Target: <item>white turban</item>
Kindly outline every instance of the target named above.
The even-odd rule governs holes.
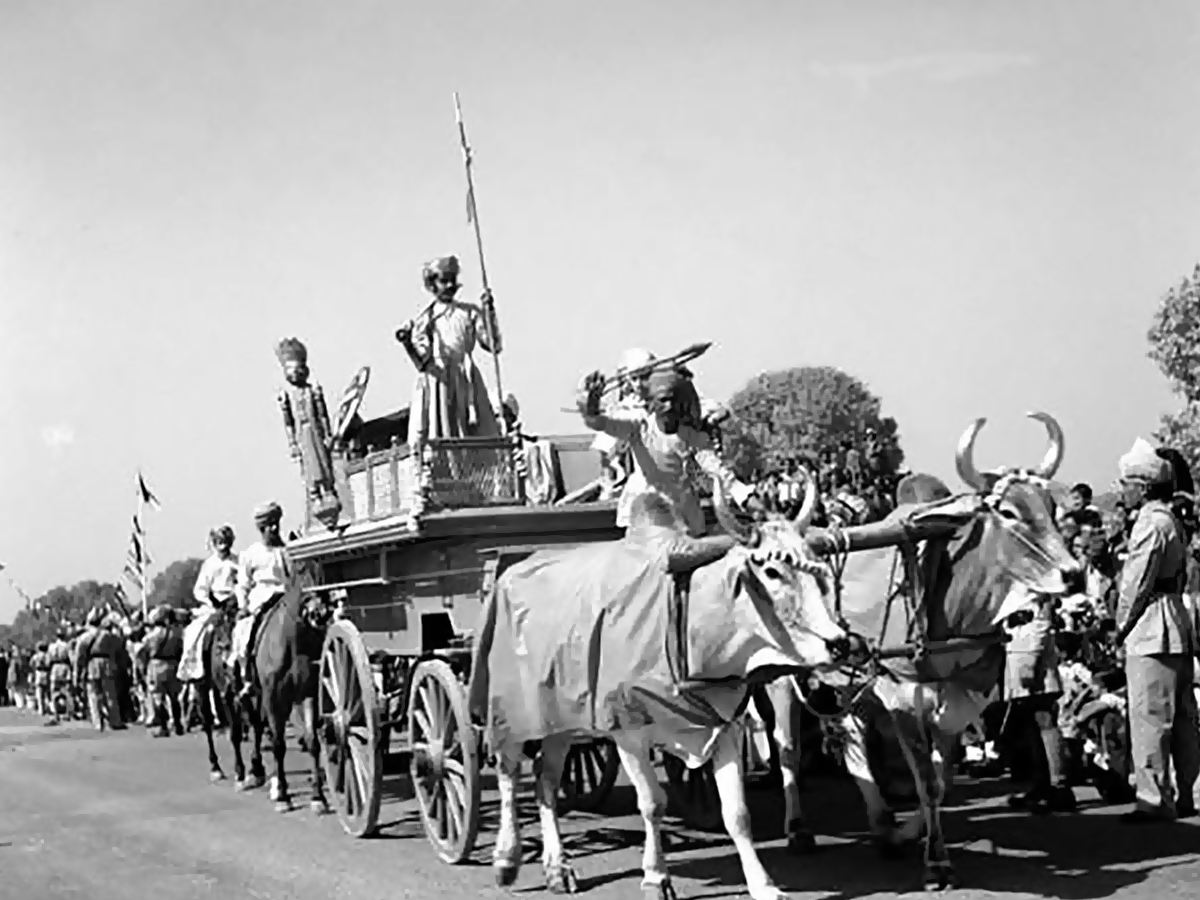
[[[1153,484],[1170,482],[1173,476],[1172,467],[1168,461],[1158,456],[1153,446],[1143,438],[1138,437],[1129,451],[1119,459],[1118,464],[1121,479],[1127,481],[1136,481]]]

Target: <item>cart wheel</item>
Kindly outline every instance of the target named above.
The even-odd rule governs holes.
[[[340,620],[332,623],[327,631],[321,659],[317,714],[321,727],[321,754],[328,787],[336,797],[336,813],[345,831],[355,837],[366,837],[375,829],[380,811],[382,780],[382,751],[380,739],[379,713],[369,659],[359,631],[351,622]]]
[[[723,828],[720,800],[715,781],[712,762],[708,762],[696,769],[690,769],[678,758],[667,752],[662,753],[663,766],[667,776],[669,799],[686,825],[697,830],[706,831],[716,831]]]
[[[470,721],[465,690],[450,666],[442,660],[426,660],[414,671],[408,710],[409,745],[412,755],[410,766],[411,778],[427,835],[441,859],[450,864],[458,864],[467,859],[474,847],[480,820],[480,779],[477,740]]]
[[[588,812],[597,812],[610,795],[620,769],[620,763],[615,744],[611,739],[602,738],[571,746],[565,761],[560,786],[559,809],[560,815],[573,810]]]

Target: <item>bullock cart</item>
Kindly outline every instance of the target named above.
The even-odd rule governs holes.
[[[471,723],[466,689],[476,623],[485,597],[504,568],[538,549],[618,539],[614,503],[577,499],[595,496],[600,468],[588,435],[543,438],[536,445],[508,437],[441,439],[413,449],[400,442],[407,429],[407,411],[354,425],[333,458],[341,512],[332,525],[309,506],[303,534],[289,544],[290,555],[305,574],[305,591],[322,595],[337,609],[323,645],[318,703],[324,769],[344,831],[357,838],[370,835],[378,823],[385,758],[392,754],[408,769],[428,838],[444,861],[461,863],[472,851],[479,825],[480,770],[488,762],[481,729]],[[561,801],[565,808],[595,810],[610,792],[620,767],[613,743],[603,739],[574,747],[567,762]],[[533,491],[527,472],[538,473]]]
[[[880,664],[889,660],[910,659],[980,648],[1008,640],[1003,633],[935,640],[926,639],[923,617],[917,613],[921,606],[922,575],[918,567],[917,548],[921,541],[946,534],[944,526],[935,522],[915,523],[901,515],[888,520],[865,525],[831,529],[811,528],[805,534],[809,548],[830,563],[834,578],[834,600],[838,617],[842,618],[842,576],[852,553],[893,548],[888,592],[882,599],[883,613],[878,635],[860,635],[869,643],[869,659],[856,674],[859,682]],[[671,755],[664,755],[663,762],[672,801],[687,824],[702,831],[722,829],[721,809],[711,763],[692,770]],[[763,768],[763,740],[754,739],[763,729],[762,719],[752,714],[743,744],[743,757],[747,772]],[[886,635],[896,634],[898,626],[907,639],[888,644]]]

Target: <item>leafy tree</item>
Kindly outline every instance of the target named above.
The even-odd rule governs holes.
[[[196,605],[193,595],[193,589],[203,560],[199,558],[187,558],[173,562],[153,578],[147,600],[149,606],[165,605],[174,608],[189,608]]]
[[[861,449],[869,429],[873,429],[883,451],[882,466],[886,475],[895,473],[903,461],[895,419],[881,416],[882,401],[860,380],[834,367],[822,366],[794,368],[762,374],[749,382],[731,398],[729,404],[735,423],[726,442],[726,454],[735,465],[760,464],[769,467],[779,467],[786,459],[806,457],[815,461],[825,452],[835,452],[847,441]]]
[[[1194,473],[1200,460],[1200,265],[1197,265],[1190,278],[1184,278],[1178,287],[1169,290],[1159,303],[1147,336],[1150,346],[1148,355],[1158,366],[1170,383],[1174,393],[1181,398],[1183,406],[1176,412],[1163,415],[1154,437],[1164,445],[1176,448],[1186,458]]]

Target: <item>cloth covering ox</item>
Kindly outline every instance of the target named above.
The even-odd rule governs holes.
[[[981,476],[972,463],[973,442],[984,420],[976,420],[960,441],[957,470],[973,492],[955,497],[939,482],[920,476],[929,493],[911,497],[884,522],[868,527],[903,534],[933,534],[916,546],[885,546],[848,553],[840,574],[839,613],[852,632],[878,640],[882,647],[943,642],[959,638],[1000,637],[1000,622],[1039,595],[1061,595],[1081,571],[1055,526],[1053,504],[1046,487],[1062,459],[1062,431],[1049,415],[1030,414],[1045,423],[1052,439],[1044,462],[1035,470],[1006,470]],[[945,888],[958,882],[941,837],[940,808],[945,788],[942,766],[951,742],[981,713],[1002,672],[1005,650],[1000,642],[987,645],[972,644],[960,650],[879,661],[864,671],[844,668],[822,680],[840,699],[831,707],[812,702],[837,744],[866,802],[871,829],[885,851],[925,832],[925,879],[928,887]],[[768,688],[776,714],[776,735],[784,777],[786,830],[791,848],[805,851],[814,843],[802,817],[795,774],[798,757],[793,732],[797,701],[812,699],[790,678]],[[902,829],[897,829],[892,806],[915,799],[921,811]]]
[[[596,546],[539,552],[503,571],[487,604],[473,668],[472,706],[485,716],[498,765],[502,820],[493,858],[499,883],[513,883],[521,858],[515,800],[516,778],[521,757],[531,741],[542,743],[537,791],[543,839],[543,869],[551,891],[572,892],[576,884],[559,836],[555,801],[563,763],[572,740],[602,735],[614,738],[622,764],[635,787],[646,830],[643,887],[654,897],[673,898],[659,831],[667,800],[650,761],[651,746],[663,746],[695,767],[712,758],[725,822],[739,854],[753,900],[775,900],[783,895],[767,876],[752,845],[742,782],[739,724],[754,685],[789,673],[829,665],[850,649],[846,633],[832,621],[827,603],[828,570],[810,558],[795,525],[783,519],[764,522],[745,546],[728,537],[689,538],[674,524],[669,502],[659,498],[662,518],[648,528],[638,519],[622,541]],[[715,483],[715,501],[721,520],[735,527],[720,485]]]

